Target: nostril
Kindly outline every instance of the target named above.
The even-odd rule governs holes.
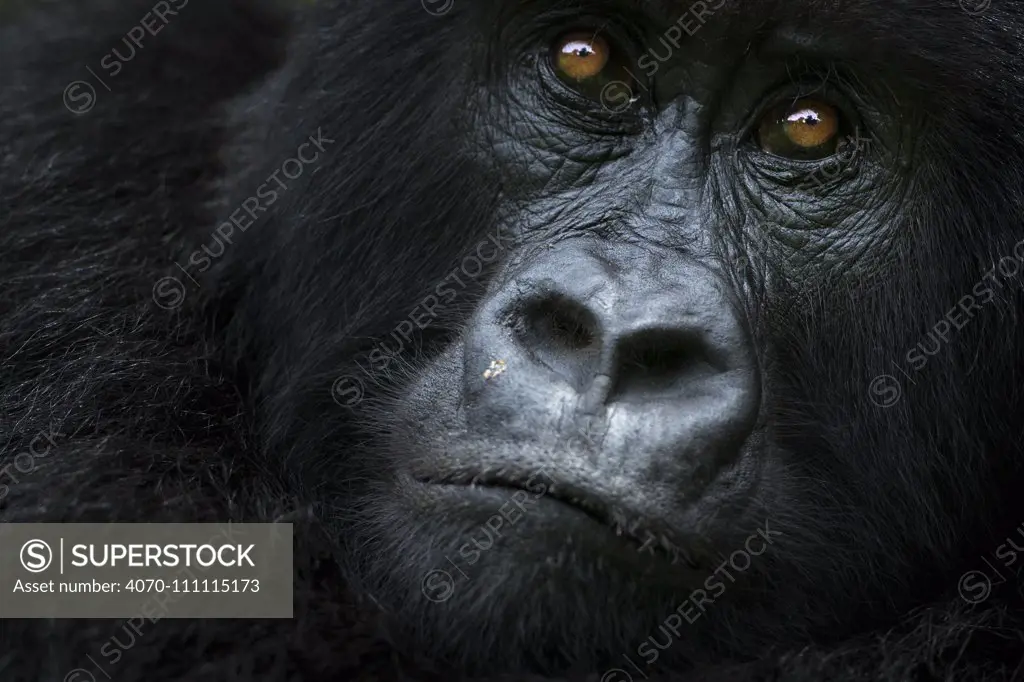
[[[599,348],[599,335],[597,322],[591,313],[576,302],[566,299],[547,298],[532,305],[525,311],[524,318],[529,321],[530,331],[538,346],[546,346],[551,350],[558,350],[575,353]]]
[[[647,330],[623,340],[618,347],[615,365],[614,393],[623,396],[631,394],[650,397],[652,392],[676,392],[685,384],[717,373],[723,370],[721,359],[698,332],[674,330]]]
[[[587,385],[594,364],[599,360],[601,345],[600,328],[594,315],[582,305],[570,299],[557,296],[549,296],[526,303],[515,322],[514,327],[521,344],[539,361],[556,371],[576,387]]]
[[[593,323],[588,317],[588,313],[574,305],[544,305],[541,310],[540,320],[544,326],[543,333],[549,335],[552,340],[571,351],[577,351],[597,347],[597,336]]]

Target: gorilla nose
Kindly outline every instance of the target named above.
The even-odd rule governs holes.
[[[608,286],[606,295],[555,288],[541,289],[525,301],[517,313],[520,344],[535,360],[581,393],[602,401],[643,402],[680,396],[699,379],[728,370],[732,356],[727,339],[715,338],[716,327],[723,326],[721,315],[702,311],[687,312],[681,304],[682,296],[672,297],[673,289],[650,292],[639,291],[630,284],[618,281]]]
[[[759,384],[751,344],[735,307],[722,292],[727,289],[717,274],[678,254],[618,247],[614,253],[580,245],[552,249],[514,274],[480,308],[465,339],[464,405],[467,417],[492,434],[497,430],[516,442],[554,432],[568,438],[583,419],[598,430],[601,450],[626,452],[642,444],[651,463],[690,451],[704,461],[715,452],[735,451],[752,430],[759,402]]]

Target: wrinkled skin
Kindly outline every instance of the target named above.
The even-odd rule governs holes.
[[[145,236],[172,234],[173,258],[200,286],[177,311],[142,300],[155,331],[184,326],[237,397],[189,396],[209,414],[245,416],[219,431],[164,419],[157,444],[183,433],[238,454],[246,489],[281,491],[312,508],[348,583],[380,611],[404,650],[465,672],[602,673],[636,663],[648,674],[779,660],[808,646],[807,659],[773,669],[780,679],[876,679],[917,669],[1004,673],[1018,661],[982,646],[977,659],[946,657],[961,641],[923,634],[871,651],[877,633],[918,628],[914,608],[936,609],[945,628],[976,626],[957,596],[959,579],[1021,522],[1024,350],[1018,332],[1022,277],[1000,258],[1024,265],[1022,202],[1024,141],[1018,128],[1024,13],[1006,2],[975,15],[954,2],[658,2],[522,3],[497,1],[457,4],[437,17],[416,3],[319,2],[296,17],[284,67],[232,106],[219,201],[198,227],[158,226]],[[792,159],[764,150],[757,128],[770,107],[811,94],[832,104],[842,117],[842,147],[820,160]],[[550,48],[566,30],[605,34],[638,81],[588,99],[556,77]],[[323,152],[243,236],[236,230],[221,256],[189,257],[311,135]],[[72,410],[63,430],[153,439],[135,416],[126,427]],[[135,290],[175,271],[166,260],[144,265]],[[983,605],[1008,618],[1019,608],[1012,593]],[[41,419],[30,398],[12,392],[7,403]],[[16,203],[12,229],[31,226],[26,205]],[[5,311],[12,328],[28,330],[30,317]],[[3,344],[7,356],[29,335],[25,330]]]

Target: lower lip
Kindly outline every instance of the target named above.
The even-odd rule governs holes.
[[[416,480],[415,484],[429,495],[438,494],[442,495],[447,499],[458,497],[462,499],[475,498],[482,502],[499,505],[494,508],[496,514],[503,508],[507,515],[517,511],[527,515],[540,504],[551,510],[571,511],[574,516],[583,516],[595,523],[607,527],[584,510],[549,495],[511,486],[435,483]]]
[[[535,492],[515,487],[437,483],[408,479],[409,492],[418,498],[438,502],[438,512],[440,516],[470,518],[475,522],[493,530],[514,528],[521,533],[525,529],[532,534],[549,532],[556,535],[564,543],[567,531],[581,534],[593,541],[604,544],[610,539],[619,543],[623,542],[609,526],[585,510],[541,492]]]
[[[570,547],[573,555],[592,559],[631,574],[643,574],[651,585],[663,584],[676,589],[680,584],[688,585],[699,577],[702,581],[705,575],[681,563],[674,563],[663,556],[646,551],[635,541],[622,536],[607,525],[577,507],[546,495],[524,491],[528,500],[520,506],[512,496],[521,489],[474,485],[431,483],[409,478],[404,482],[408,493],[421,502],[436,503],[438,516],[458,525],[468,533],[486,527],[495,537],[529,539],[528,547],[510,544],[518,558],[534,564],[538,561],[546,561]],[[416,515],[423,515],[423,506],[417,504]],[[533,548],[539,551],[535,554],[529,552]]]
[[[565,541],[567,531],[580,533],[587,541],[595,543],[607,551],[610,542],[618,552],[625,546],[637,551],[637,544],[615,532],[609,525],[586,510],[552,496],[515,487],[483,485],[433,483],[409,478],[405,484],[415,487],[410,492],[421,499],[441,502],[440,514],[447,517],[464,512],[463,516],[472,516],[474,521],[493,529],[521,526],[528,528],[530,533],[556,532],[561,543]],[[489,514],[484,521],[477,512],[481,509]]]

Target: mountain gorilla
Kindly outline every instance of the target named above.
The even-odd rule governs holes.
[[[6,621],[0,627],[3,680],[80,680],[378,679],[537,674],[598,679],[947,680],[1008,679],[1024,670],[1022,613],[1024,348],[1020,328],[1024,226],[1024,7],[1007,0],[971,6],[951,0],[792,2],[737,0],[361,2],[325,0],[293,6],[242,0],[41,2],[43,7],[2,13],[0,92],[0,417],[2,521],[288,521],[296,524],[295,620]]]

